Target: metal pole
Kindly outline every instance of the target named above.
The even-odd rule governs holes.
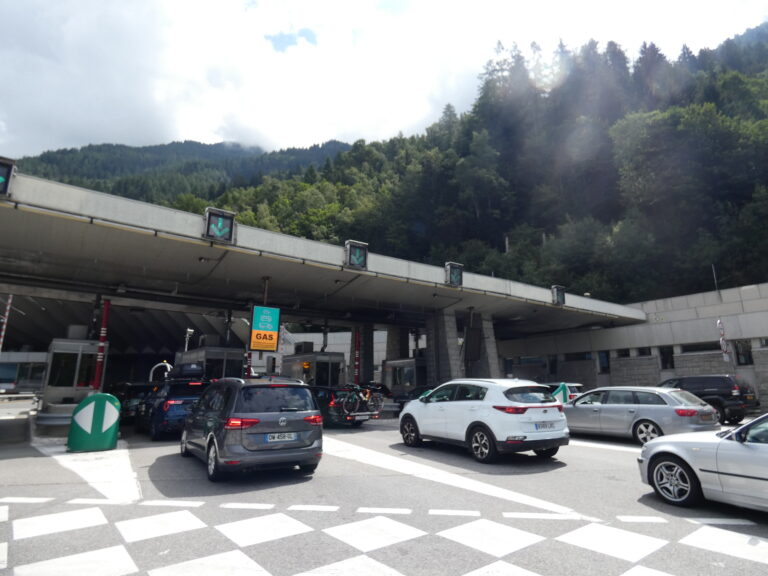
[[[3,318],[2,328],[0,330],[0,352],[2,352],[3,344],[7,326],[9,319],[13,297],[13,295],[9,295],[8,300],[6,304],[6,309]]]
[[[107,336],[107,325],[110,307],[110,300],[103,300],[103,306],[101,324],[96,362],[93,380],[90,386],[95,390],[99,390],[101,387],[101,383],[105,358],[105,347]]]

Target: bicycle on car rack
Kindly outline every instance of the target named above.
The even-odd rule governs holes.
[[[365,387],[356,385],[350,387],[341,404],[342,410],[347,415],[361,412],[379,412],[383,405],[383,395],[369,387]]]

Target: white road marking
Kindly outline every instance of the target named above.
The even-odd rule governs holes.
[[[653,569],[641,566],[635,566],[620,576],[672,576],[671,574]]]
[[[292,505],[287,508],[287,510],[292,511],[304,511],[327,512],[335,512],[339,510],[339,506],[323,505]]]
[[[334,438],[325,437],[323,441],[324,452],[327,454],[356,461],[373,466],[390,470],[477,493],[502,499],[557,513],[567,514],[573,512],[570,508],[468,478],[458,474],[443,471],[433,467],[357,446]]]
[[[269,510],[274,508],[276,506],[274,504],[254,503],[236,503],[224,503],[220,505],[221,508],[234,509],[242,509],[265,510]]]
[[[125,500],[119,500],[99,498],[76,498],[66,502],[67,504],[80,505],[95,505],[99,506],[104,505],[118,505],[123,506],[135,503],[133,501]]]
[[[704,526],[679,541],[682,544],[747,560],[768,564],[768,540],[758,537],[712,527]]]
[[[471,510],[462,510],[440,509],[430,509],[427,513],[431,515],[452,516],[463,516],[478,517],[481,515],[479,511]]]
[[[668,521],[662,517],[654,516],[615,516],[619,521],[627,523],[667,523]]]
[[[351,574],[359,574],[367,576],[402,576],[401,573],[375,560],[364,555],[362,555],[332,564],[316,568],[308,572],[304,572],[294,576],[337,576]]]
[[[687,521],[694,524],[713,525],[755,525],[755,522],[746,519],[730,518],[688,518]]]
[[[90,452],[80,452],[72,453],[66,452],[66,447],[62,444],[43,443],[33,442],[32,446],[44,454],[53,457],[63,466],[71,470],[83,478],[92,487],[109,499],[120,500],[137,501],[141,499],[141,491],[136,475],[131,466],[127,445],[124,441],[118,441],[118,447],[113,450]]]
[[[600,521],[589,518],[577,513],[564,514],[544,513],[532,513],[510,512],[503,512],[503,518],[524,519],[557,520],[577,520],[581,521],[585,520],[592,521]]]
[[[148,571],[148,576],[209,576],[213,574],[225,574],[229,576],[271,576],[266,570],[240,550],[225,552]]]
[[[218,531],[241,547],[268,542],[282,538],[314,531],[311,527],[282,513],[277,513],[258,517],[215,526]]]
[[[323,532],[365,553],[426,535],[428,533],[381,515],[371,518],[326,529]]]
[[[195,501],[173,500],[144,500],[139,503],[139,505],[144,506],[174,507],[184,507],[195,508],[204,505],[205,501]]]
[[[50,534],[107,524],[109,522],[99,508],[86,509],[38,516],[16,520],[12,522],[14,539],[19,540],[27,538]]]
[[[55,499],[53,498],[23,497],[5,497],[0,499],[0,503],[6,503],[10,504],[14,503],[23,504],[46,503]]]
[[[481,568],[463,575],[466,576],[540,576],[539,574],[511,564],[500,560]]]
[[[399,514],[404,515],[411,514],[413,510],[404,508],[368,507],[360,507],[355,511],[358,513],[381,514]]]
[[[607,444],[594,441],[576,440],[571,438],[569,442],[569,446],[578,446],[608,450],[626,452],[637,454],[641,452],[642,448],[640,446],[636,447]]]
[[[115,525],[125,540],[130,543],[149,539],[157,537],[176,534],[206,527],[205,523],[191,513],[186,511],[173,512],[135,519],[116,522]]]
[[[547,539],[534,533],[524,531],[510,526],[485,519],[481,519],[436,533],[440,536],[499,558]]]
[[[54,574],[58,576],[122,576],[138,572],[138,568],[126,550],[122,545],[94,551],[19,566],[14,568],[14,576],[50,576]]]
[[[592,523],[558,537],[555,540],[635,563],[666,545],[668,541],[613,527]]]

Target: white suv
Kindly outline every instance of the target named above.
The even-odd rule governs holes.
[[[569,443],[569,434],[562,404],[553,397],[547,387],[528,380],[508,379],[456,379],[443,384],[421,397],[406,404],[400,416],[400,432],[406,446],[417,446],[423,438],[465,446],[478,462],[492,462],[499,454],[532,450],[540,457],[553,457],[561,446]]]

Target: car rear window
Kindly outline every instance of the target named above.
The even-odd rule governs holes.
[[[248,386],[241,389],[235,408],[236,412],[258,413],[275,412],[308,411],[317,409],[311,391],[305,387],[278,385],[271,386]]]
[[[200,396],[205,389],[207,383],[197,382],[187,382],[183,383],[174,383],[169,386],[169,396]]]
[[[707,405],[707,403],[688,391],[682,390],[671,390],[668,395],[670,396],[682,404],[687,405]]]
[[[546,388],[530,386],[521,386],[508,389],[504,392],[505,397],[511,401],[521,403],[544,403],[555,402],[556,400]]]

